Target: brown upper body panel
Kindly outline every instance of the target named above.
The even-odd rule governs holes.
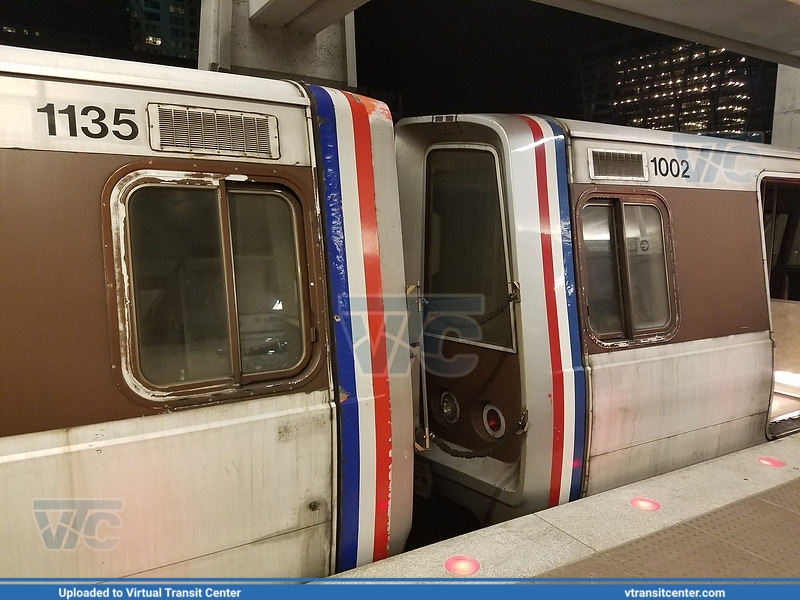
[[[675,343],[769,330],[768,302],[762,257],[761,218],[756,194],[751,192],[705,189],[671,188],[651,188],[664,201],[668,209],[669,225],[665,224],[665,235],[672,238],[672,263],[668,272],[672,275],[677,297],[677,327],[665,343]],[[573,185],[571,191],[573,201],[590,190],[612,197],[619,197],[621,188],[608,188],[607,195],[604,186]],[[584,338],[589,353],[609,352],[616,349],[598,344],[588,333]],[[580,282],[583,321],[586,332],[585,280],[585,274]],[[648,193],[643,189],[629,189],[630,193]]]
[[[0,339],[0,437],[142,416],[166,409],[166,405],[136,400],[120,381],[118,363],[120,336],[111,330],[116,307],[108,305],[107,299],[115,300],[113,279],[108,277],[109,248],[104,246],[101,200],[110,178],[120,169],[132,163],[146,166],[208,172],[234,170],[234,162],[202,163],[194,159],[162,161],[154,164],[127,156],[16,150],[0,150]],[[327,389],[327,374],[323,349],[326,336],[323,304],[318,296],[313,303],[323,314],[314,316],[314,323],[321,328],[312,354],[313,372],[304,379],[300,389]],[[295,168],[290,177],[311,198],[312,170]],[[313,278],[322,279],[321,252],[317,244],[305,272]],[[317,241],[315,224],[305,237]],[[250,165],[248,171],[268,170]],[[286,391],[279,386],[273,392]]]

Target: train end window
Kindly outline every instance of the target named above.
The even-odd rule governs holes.
[[[800,301],[800,210],[797,205],[800,197],[800,186],[794,181],[775,181],[765,180],[762,184],[762,199],[764,210],[763,220],[771,298],[781,300]]]
[[[479,327],[471,343],[515,350],[513,312],[507,309],[511,302],[510,266],[505,229],[502,183],[497,154],[487,145],[444,145],[434,147],[428,154],[426,168],[426,221],[424,290],[431,302],[429,306],[436,313],[449,303],[458,304],[465,300],[480,298],[480,309],[470,313]],[[451,330],[446,336],[465,341],[454,337]],[[459,323],[453,319],[441,323]]]
[[[579,202],[579,247],[585,292],[584,307],[591,335],[599,344],[627,345],[649,341],[661,341],[673,333],[677,325],[677,301],[673,283],[673,264],[669,236],[669,215],[665,203],[655,196],[628,196],[610,197],[591,195]]]

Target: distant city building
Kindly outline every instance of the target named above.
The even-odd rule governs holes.
[[[650,34],[644,34],[628,40],[610,43],[599,48],[583,49],[577,53],[578,83],[583,110],[583,118],[587,120],[656,129],[715,135],[768,142],[771,135],[777,65],[722,49]]]
[[[0,5],[0,44],[83,54],[93,53],[100,56],[121,57],[130,52],[129,32],[130,22],[126,9],[128,0],[1,0]]]
[[[190,67],[197,67],[200,12],[200,0],[1,0],[0,5],[0,44],[140,61],[162,63]]]
[[[196,61],[198,54],[200,0],[130,0],[131,36],[135,51],[174,57]]]

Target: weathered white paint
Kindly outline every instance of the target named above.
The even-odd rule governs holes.
[[[305,394],[294,394],[62,430],[2,438],[0,444],[0,501],[5,508],[0,517],[0,529],[5,539],[14,540],[15,551],[0,554],[0,577],[74,577],[107,578],[129,576],[204,557],[201,564],[204,576],[264,576],[264,564],[279,555],[281,576],[305,576],[327,574],[330,562],[335,463],[334,446],[336,426],[328,391]],[[111,511],[118,516],[118,526],[100,523],[97,539],[119,538],[114,548],[102,551],[89,548],[81,536],[74,549],[47,549],[32,511],[36,500],[121,500],[121,508]],[[57,525],[59,510],[48,514],[51,526]],[[174,566],[172,572],[176,573],[191,567]]]
[[[5,46],[0,46],[0,74],[30,75],[37,79],[56,78],[69,81],[88,81],[114,87],[138,88],[156,90],[168,89],[177,93],[199,94],[203,96],[236,98],[243,101],[268,99],[279,104],[307,106],[311,103],[296,85],[289,82],[188,69],[159,65],[43,51]],[[125,93],[120,92],[120,97],[125,99]]]
[[[286,578],[286,565],[303,565],[303,577],[324,577],[331,573],[327,568],[331,539],[331,527],[329,521],[294,531],[254,542],[207,556],[200,557],[137,574],[136,577],[159,578],[207,578],[211,577],[236,578],[256,577],[261,578]]]
[[[589,149],[644,151],[649,174],[647,182],[624,180],[604,179],[596,183],[639,187],[646,186],[696,188],[711,188],[719,190],[742,190],[755,191],[758,175],[766,168],[795,173],[800,170],[796,153],[768,145],[751,143],[679,133],[629,128],[600,124],[563,120],[573,141],[571,152],[572,160],[570,177],[572,183],[593,183],[589,171]],[[652,159],[678,162],[679,176],[664,175],[653,168]]]
[[[107,85],[90,84],[80,73],[76,73],[76,81],[66,82],[39,78],[35,73],[25,77],[3,76],[4,66],[0,63],[0,102],[4,106],[0,116],[0,147],[21,147],[29,149],[135,155],[159,157],[193,156],[189,154],[151,150],[150,141],[150,123],[147,114],[148,104],[157,103],[276,116],[280,157],[274,160],[257,159],[260,163],[309,166],[311,161],[306,122],[306,102],[297,97],[300,89],[288,84],[266,86],[261,90],[266,94],[277,92],[277,96],[264,96],[261,102],[245,101],[233,95],[224,98],[213,95],[213,87],[202,95],[190,84],[188,93],[175,93],[161,81],[161,90],[141,89],[138,84],[135,89],[120,89],[113,80]],[[83,127],[98,133],[100,126],[90,122],[99,115],[93,109],[85,116],[80,114],[86,106],[100,108],[105,114],[104,122],[109,129],[108,135],[94,140],[83,132]],[[130,136],[130,125],[114,126],[113,121],[117,109],[135,111],[123,116],[136,124],[138,135],[132,140],[121,140],[113,131]],[[75,107],[77,136],[70,136],[67,116],[57,112],[70,105]],[[48,115],[38,110],[53,103],[55,114],[55,135],[49,135]],[[220,156],[196,153],[196,157],[242,162],[254,162],[253,158]],[[235,94],[239,77],[215,74],[224,79],[231,78],[232,88],[226,94]],[[210,73],[193,72],[198,75],[196,85],[201,85]],[[284,104],[281,100],[292,100],[294,106]],[[0,62],[6,52],[0,47]],[[127,78],[119,84],[129,83]]]
[[[591,427],[589,461],[589,492],[593,493],[677,468],[763,441],[771,389],[772,345],[768,331],[698,341],[638,348],[589,356],[591,371]]]
[[[406,309],[404,264],[401,223],[397,182],[398,178],[394,149],[394,133],[391,115],[384,104],[368,104],[374,169],[375,197],[382,278],[384,312],[385,318],[388,374],[391,402],[392,460],[391,473],[389,555],[402,552],[411,527],[414,459],[413,443],[414,429],[412,398],[414,385],[411,374],[408,323],[409,316]]]
[[[300,15],[286,26],[275,24],[265,24],[251,20],[251,9],[258,9],[258,4],[247,0],[201,0],[198,67],[203,70],[227,70],[267,77],[296,79],[339,87],[348,84],[348,56],[353,50],[348,41],[344,21],[348,9],[334,14],[311,10]],[[292,14],[296,5],[301,8],[309,0],[277,0]],[[283,19],[278,17],[274,23],[280,23]],[[314,4],[328,4],[327,0]]]
[[[592,495],[675,470],[675,465],[689,466],[763,443],[766,439],[764,429],[767,413],[761,413],[686,432],[676,436],[656,440],[610,453],[591,457],[587,495]]]

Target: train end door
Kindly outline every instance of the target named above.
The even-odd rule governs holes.
[[[412,345],[419,344],[418,477],[418,493],[451,498],[471,509],[483,525],[563,502],[579,494],[585,397],[574,298],[574,286],[563,133],[553,121],[530,117],[458,116],[405,119],[397,125],[398,170],[408,290],[416,290],[409,305],[417,326],[412,329]]]
[[[772,333],[775,346],[774,357],[774,380],[767,433],[770,438],[779,437],[793,433],[800,429],[800,353],[798,343],[800,332],[800,182],[795,175],[783,175],[775,174],[764,178],[761,182],[760,191],[764,215],[764,229],[769,285]]]

